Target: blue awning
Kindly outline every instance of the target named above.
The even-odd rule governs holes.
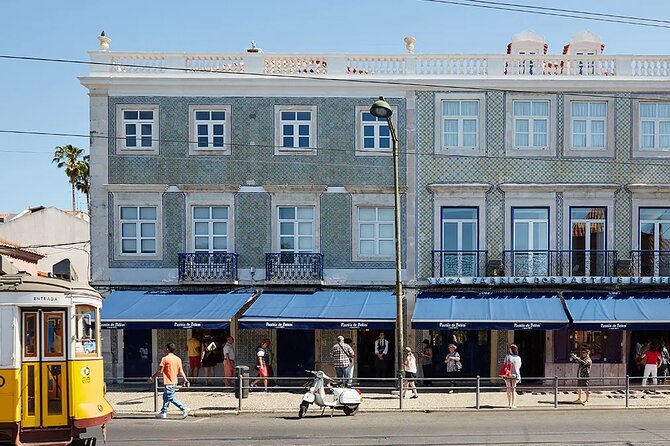
[[[542,330],[567,328],[569,321],[559,297],[553,294],[477,293],[438,293],[426,292],[418,295],[412,319],[412,327],[416,329],[447,329],[468,330],[491,329],[518,330],[528,330],[533,329]]]
[[[622,330],[670,330],[670,294],[665,293],[623,292],[600,293],[594,292],[575,293],[567,292],[563,295],[567,307],[573,320],[574,329],[593,330],[603,330],[607,329]]]
[[[319,291],[312,293],[295,294],[273,293],[263,293],[239,319],[239,327],[244,328],[310,329],[341,329],[364,328],[389,329],[395,326],[396,313],[395,308],[395,296],[392,292],[350,291]]]
[[[249,291],[214,294],[179,294],[138,291],[115,291],[104,299],[101,314],[101,328],[124,328],[128,329],[151,328],[197,328],[220,329],[227,328],[231,320],[244,304],[250,300],[254,293]]]

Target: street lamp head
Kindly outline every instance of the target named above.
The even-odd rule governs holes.
[[[381,95],[378,100],[373,103],[370,109],[370,113],[374,116],[378,118],[389,119],[393,112],[391,106],[386,102]]]

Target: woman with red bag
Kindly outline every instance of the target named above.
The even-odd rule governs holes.
[[[509,408],[516,408],[515,400],[516,394],[516,385],[521,382],[520,368],[522,363],[519,354],[517,344],[511,344],[509,347],[509,353],[504,360],[501,368],[500,375],[504,380],[506,385],[506,389]]]

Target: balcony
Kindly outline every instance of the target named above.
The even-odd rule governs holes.
[[[303,253],[283,252],[281,253],[266,253],[266,279],[269,281],[290,281],[313,282],[319,282],[323,280],[323,254],[319,253]]]
[[[550,250],[516,251],[503,251],[503,270],[505,276],[559,276],[572,277],[576,276],[583,277],[613,277],[616,273],[617,252],[612,250]]]
[[[649,277],[670,276],[670,250],[639,250],[630,252],[631,258],[631,276],[644,277]]]
[[[233,253],[211,253],[204,252],[200,253],[179,253],[179,280],[199,282],[205,281],[224,282],[232,282],[238,280],[237,259],[239,254]]]
[[[468,251],[456,251],[432,250],[433,277],[482,277],[486,275],[486,269],[488,257],[488,252],[484,250]]]

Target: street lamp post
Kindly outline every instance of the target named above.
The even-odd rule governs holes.
[[[373,103],[370,109],[370,113],[374,116],[378,118],[386,119],[389,129],[392,141],[392,149],[394,172],[394,182],[395,246],[395,257],[396,273],[395,280],[396,302],[396,343],[397,347],[396,372],[400,384],[403,373],[404,331],[403,308],[403,296],[401,274],[401,232],[399,178],[399,165],[398,142],[397,135],[391,119],[393,111],[390,105],[380,96],[378,100]],[[399,388],[400,394],[402,397],[402,389]]]

